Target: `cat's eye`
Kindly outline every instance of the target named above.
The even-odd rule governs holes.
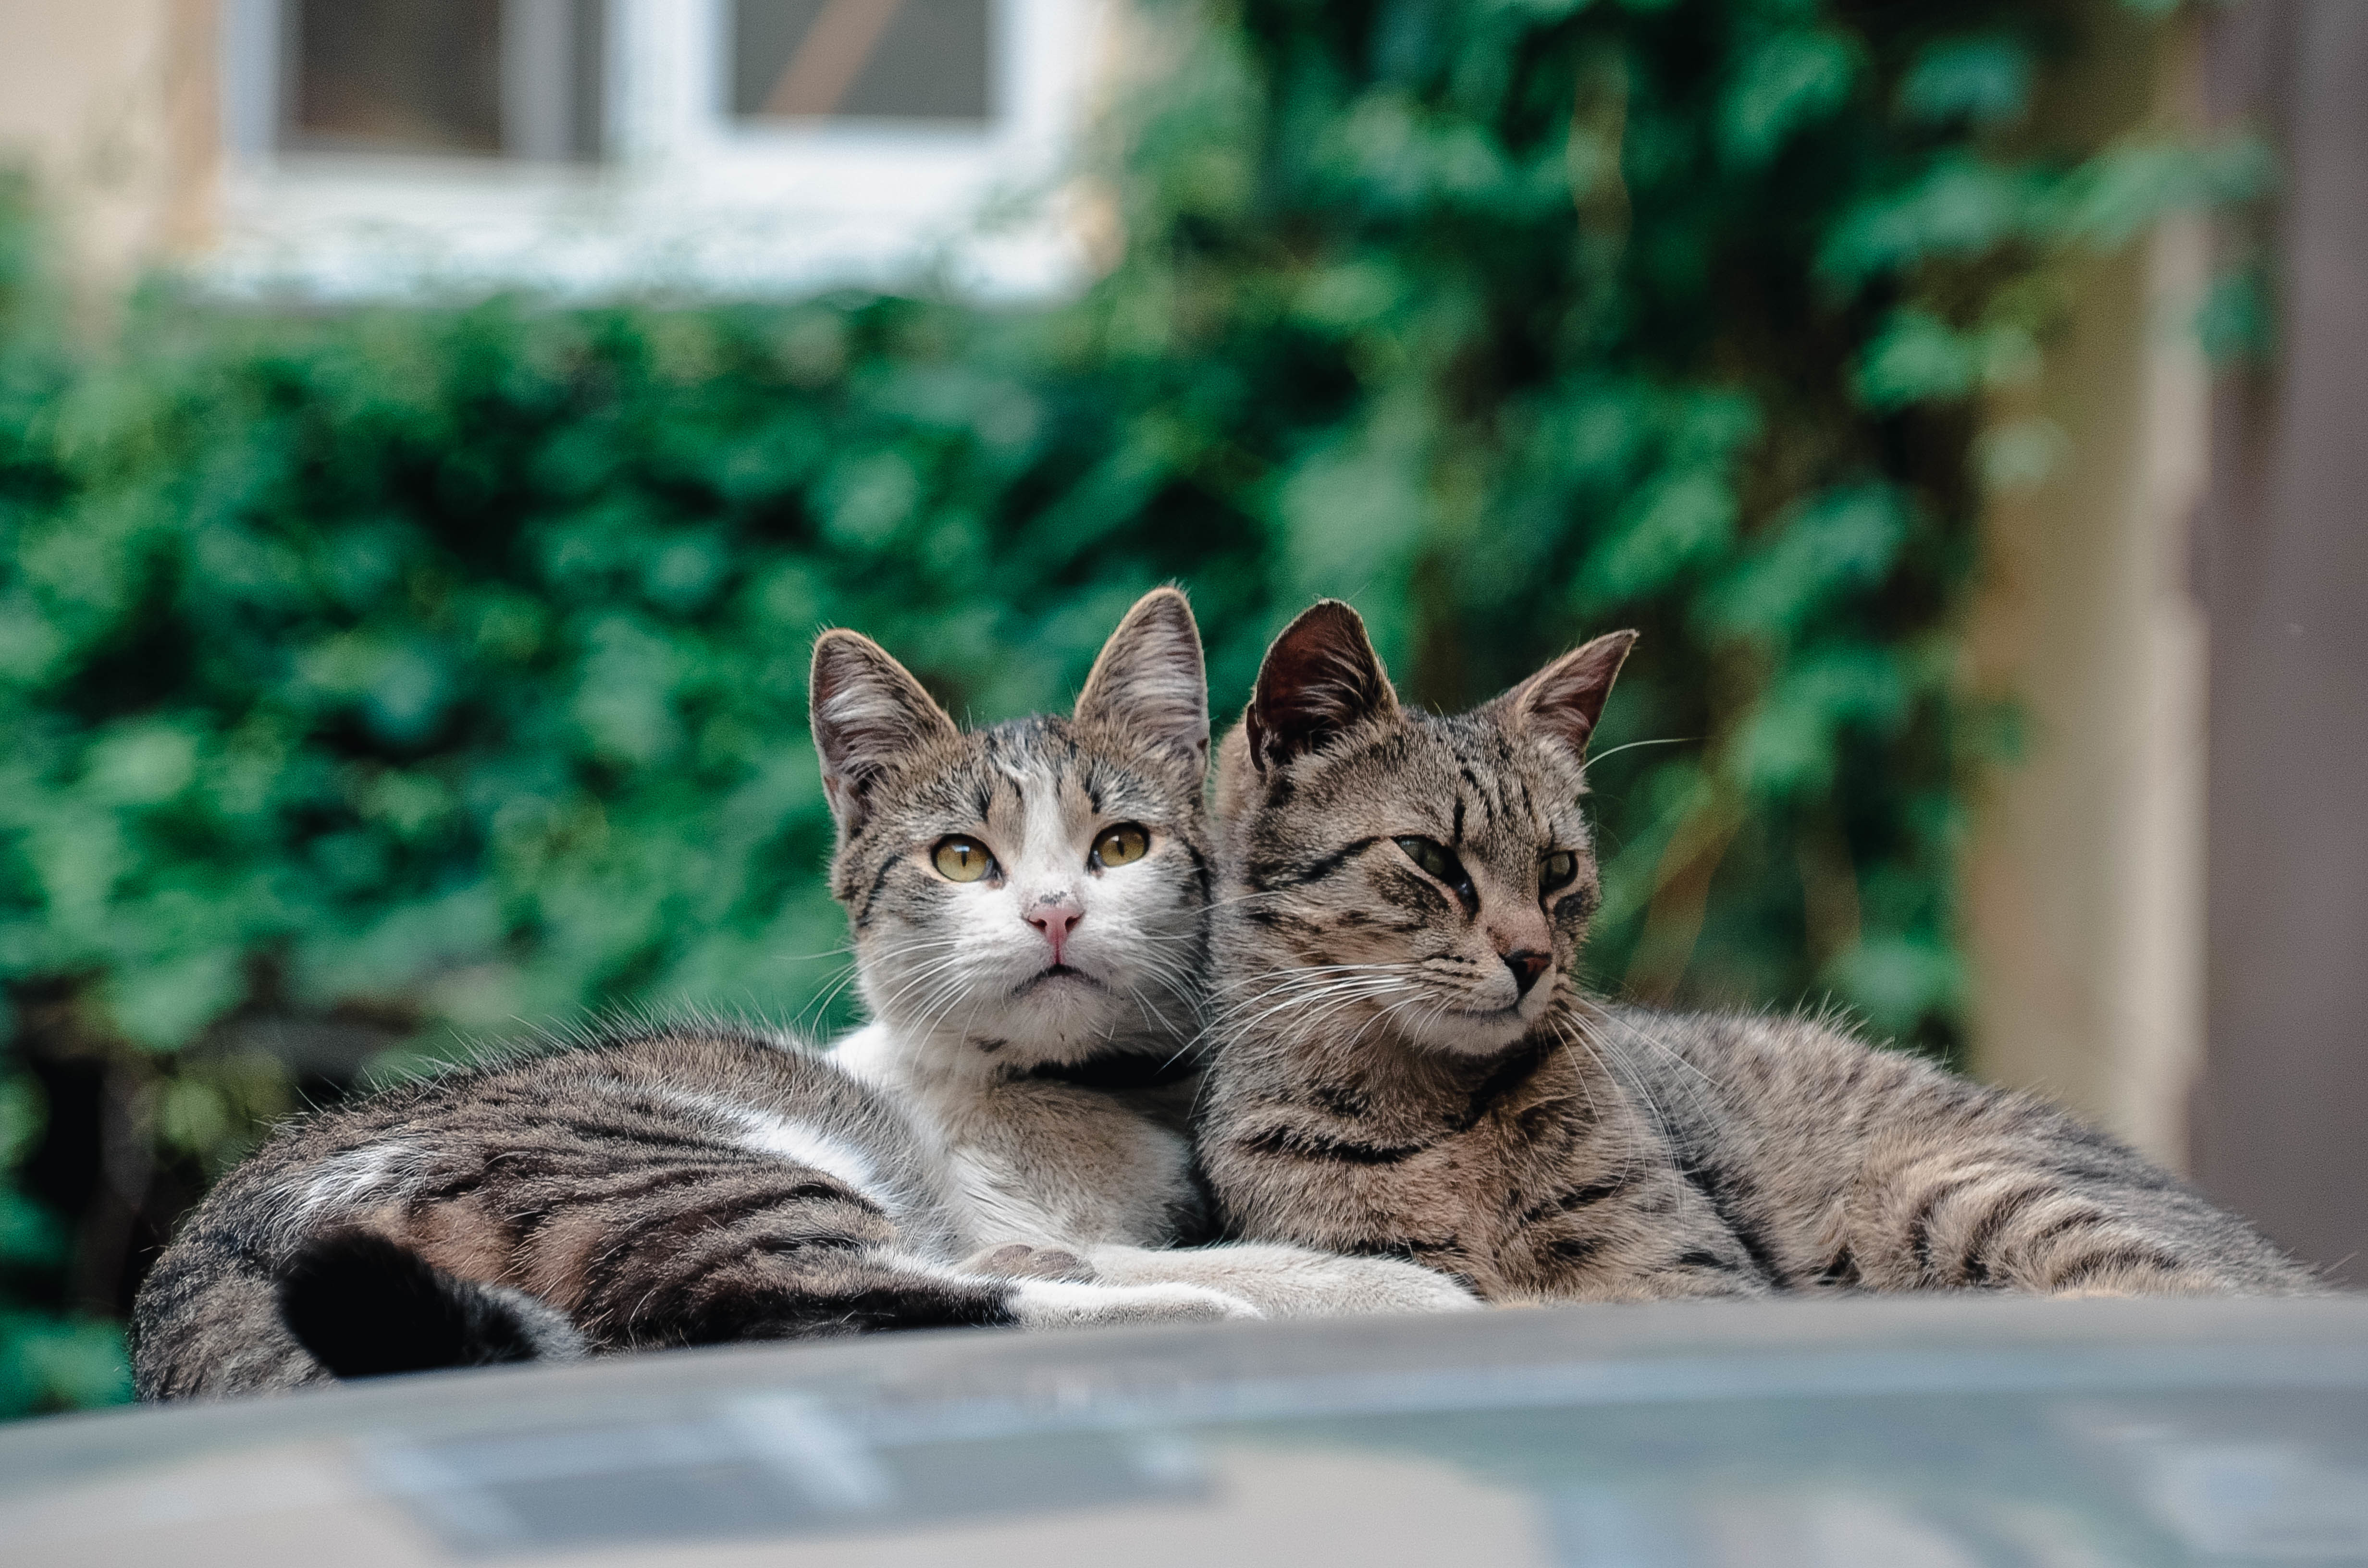
[[[932,861],[937,871],[951,882],[973,882],[986,876],[994,866],[993,857],[981,842],[966,835],[950,835],[938,843],[933,851]]]
[[[1540,891],[1542,895],[1550,894],[1569,883],[1577,874],[1577,859],[1574,851],[1554,851],[1542,857],[1540,866]]]
[[[1445,884],[1468,903],[1476,902],[1476,894],[1468,874],[1458,858],[1445,846],[1428,837],[1408,835],[1395,838],[1395,843],[1425,872]]]
[[[1103,869],[1121,866],[1142,858],[1148,851],[1150,840],[1148,831],[1137,824],[1122,824],[1105,830],[1097,840],[1091,857],[1091,864]]]

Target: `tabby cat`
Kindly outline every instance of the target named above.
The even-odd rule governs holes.
[[[724,1024],[607,1030],[589,1043],[430,1079],[355,1100],[287,1129],[218,1184],[142,1284],[132,1319],[136,1385],[144,1399],[261,1392],[352,1376],[631,1349],[928,1326],[1076,1324],[1256,1315],[1239,1300],[1190,1285],[1111,1286],[996,1278],[961,1265],[978,1244],[935,1159],[894,1103],[785,1037]]]
[[[1975,1287],[2074,1294],[2312,1293],[2315,1276],[2129,1149],[2031,1097],[1987,1088],[1804,1018],[1674,1014],[1590,1001],[1570,977],[1600,893],[1582,798],[1586,745],[1634,634],[1600,637],[1473,712],[1440,718],[1402,709],[1353,609],[1328,600],[1300,616],[1269,650],[1244,719],[1222,748],[1216,794],[1223,873],[1213,937],[1213,983],[1226,1001],[1200,1138],[1203,1164],[1231,1233],[1345,1251],[1411,1257],[1459,1276],[1489,1301],[1728,1296],[1819,1289],[1899,1290]]]

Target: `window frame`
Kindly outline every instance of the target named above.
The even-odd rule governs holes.
[[[803,291],[842,284],[896,287],[930,276],[978,293],[1028,295],[1064,287],[1082,267],[1079,244],[1041,200],[1056,187],[1076,142],[1110,0],[990,0],[990,119],[981,122],[830,119],[805,124],[734,116],[726,58],[732,0],[607,0],[597,160],[281,147],[287,0],[222,0],[221,74],[224,163],[220,239],[199,271],[231,291],[367,297],[443,288],[526,287],[575,294],[664,288],[740,294]],[[985,234],[974,222],[987,209],[1030,213]]]

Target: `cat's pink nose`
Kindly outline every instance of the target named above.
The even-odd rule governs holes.
[[[1082,916],[1082,907],[1073,900],[1062,899],[1040,903],[1024,916],[1028,923],[1037,928],[1051,945],[1053,965],[1063,964],[1064,946]]]

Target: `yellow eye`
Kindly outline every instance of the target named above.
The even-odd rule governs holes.
[[[1569,851],[1556,851],[1543,857],[1541,863],[1540,892],[1549,893],[1564,886],[1575,878],[1577,867],[1576,854]]]
[[[1147,831],[1137,824],[1124,824],[1108,829],[1098,838],[1092,856],[1093,862],[1105,869],[1121,866],[1142,858],[1148,852],[1149,837]]]
[[[953,882],[972,882],[983,879],[994,866],[993,858],[985,846],[974,838],[953,835],[941,840],[933,850],[933,864],[940,875]]]

